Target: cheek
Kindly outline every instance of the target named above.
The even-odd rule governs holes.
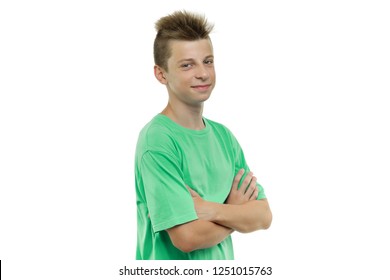
[[[210,76],[215,78],[216,74],[215,75],[215,70],[216,69],[212,68],[209,70],[209,74]]]
[[[192,79],[190,75],[184,75],[182,72],[181,75],[175,75],[175,77],[172,77],[171,80],[170,85],[171,83],[171,87],[179,88],[183,88],[186,87],[191,84]]]
[[[178,79],[178,81],[179,83],[184,85],[185,84],[191,84],[191,83],[193,79],[193,75],[190,73],[189,72],[191,71],[188,71],[188,73],[186,72],[182,73]]]

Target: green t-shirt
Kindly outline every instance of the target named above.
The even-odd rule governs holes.
[[[249,171],[241,148],[235,137],[225,126],[204,118],[205,128],[201,130],[193,130],[182,127],[163,114],[158,114],[141,130],[137,144],[135,160],[135,175],[137,206],[137,244],[136,259],[143,260],[151,259],[192,260],[221,260],[234,258],[231,235],[217,245],[210,248],[197,250],[187,253],[181,251],[173,245],[166,230],[177,225],[196,220],[197,216],[192,198],[185,185],[187,185],[193,189],[205,200],[219,203],[224,203],[230,191],[233,179],[240,169],[244,168]],[[259,192],[258,199],[265,198],[264,189],[258,184]]]

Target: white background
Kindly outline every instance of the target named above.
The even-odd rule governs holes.
[[[119,279],[118,268],[135,265],[136,217],[133,167],[134,153],[138,132],[167,102],[166,90],[153,77],[152,46],[155,34],[154,21],[180,8],[203,13],[216,25],[212,34],[218,83],[211,98],[205,105],[204,115],[229,127],[241,143],[249,164],[266,191],[274,216],[272,227],[268,230],[244,235],[234,232],[236,264],[274,267],[273,279],[350,279],[354,278],[389,279],[389,244],[390,130],[390,84],[390,11],[385,1],[138,1],[77,1],[1,1],[0,12],[0,258],[3,262],[2,272],[4,279]]]

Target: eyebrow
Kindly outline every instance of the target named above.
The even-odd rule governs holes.
[[[182,59],[177,62],[179,64],[183,62],[191,61],[195,61],[194,60],[193,58],[185,58],[187,59]],[[214,58],[214,57],[213,55],[209,55],[207,56],[202,60],[211,59],[209,58]]]

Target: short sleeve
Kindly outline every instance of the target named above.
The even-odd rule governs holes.
[[[148,151],[143,156],[141,160],[140,169],[141,175],[143,179],[144,190],[149,214],[154,232],[168,229],[174,226],[198,219],[192,198],[183,180],[183,175],[178,162],[173,157],[166,153],[160,152]]]

